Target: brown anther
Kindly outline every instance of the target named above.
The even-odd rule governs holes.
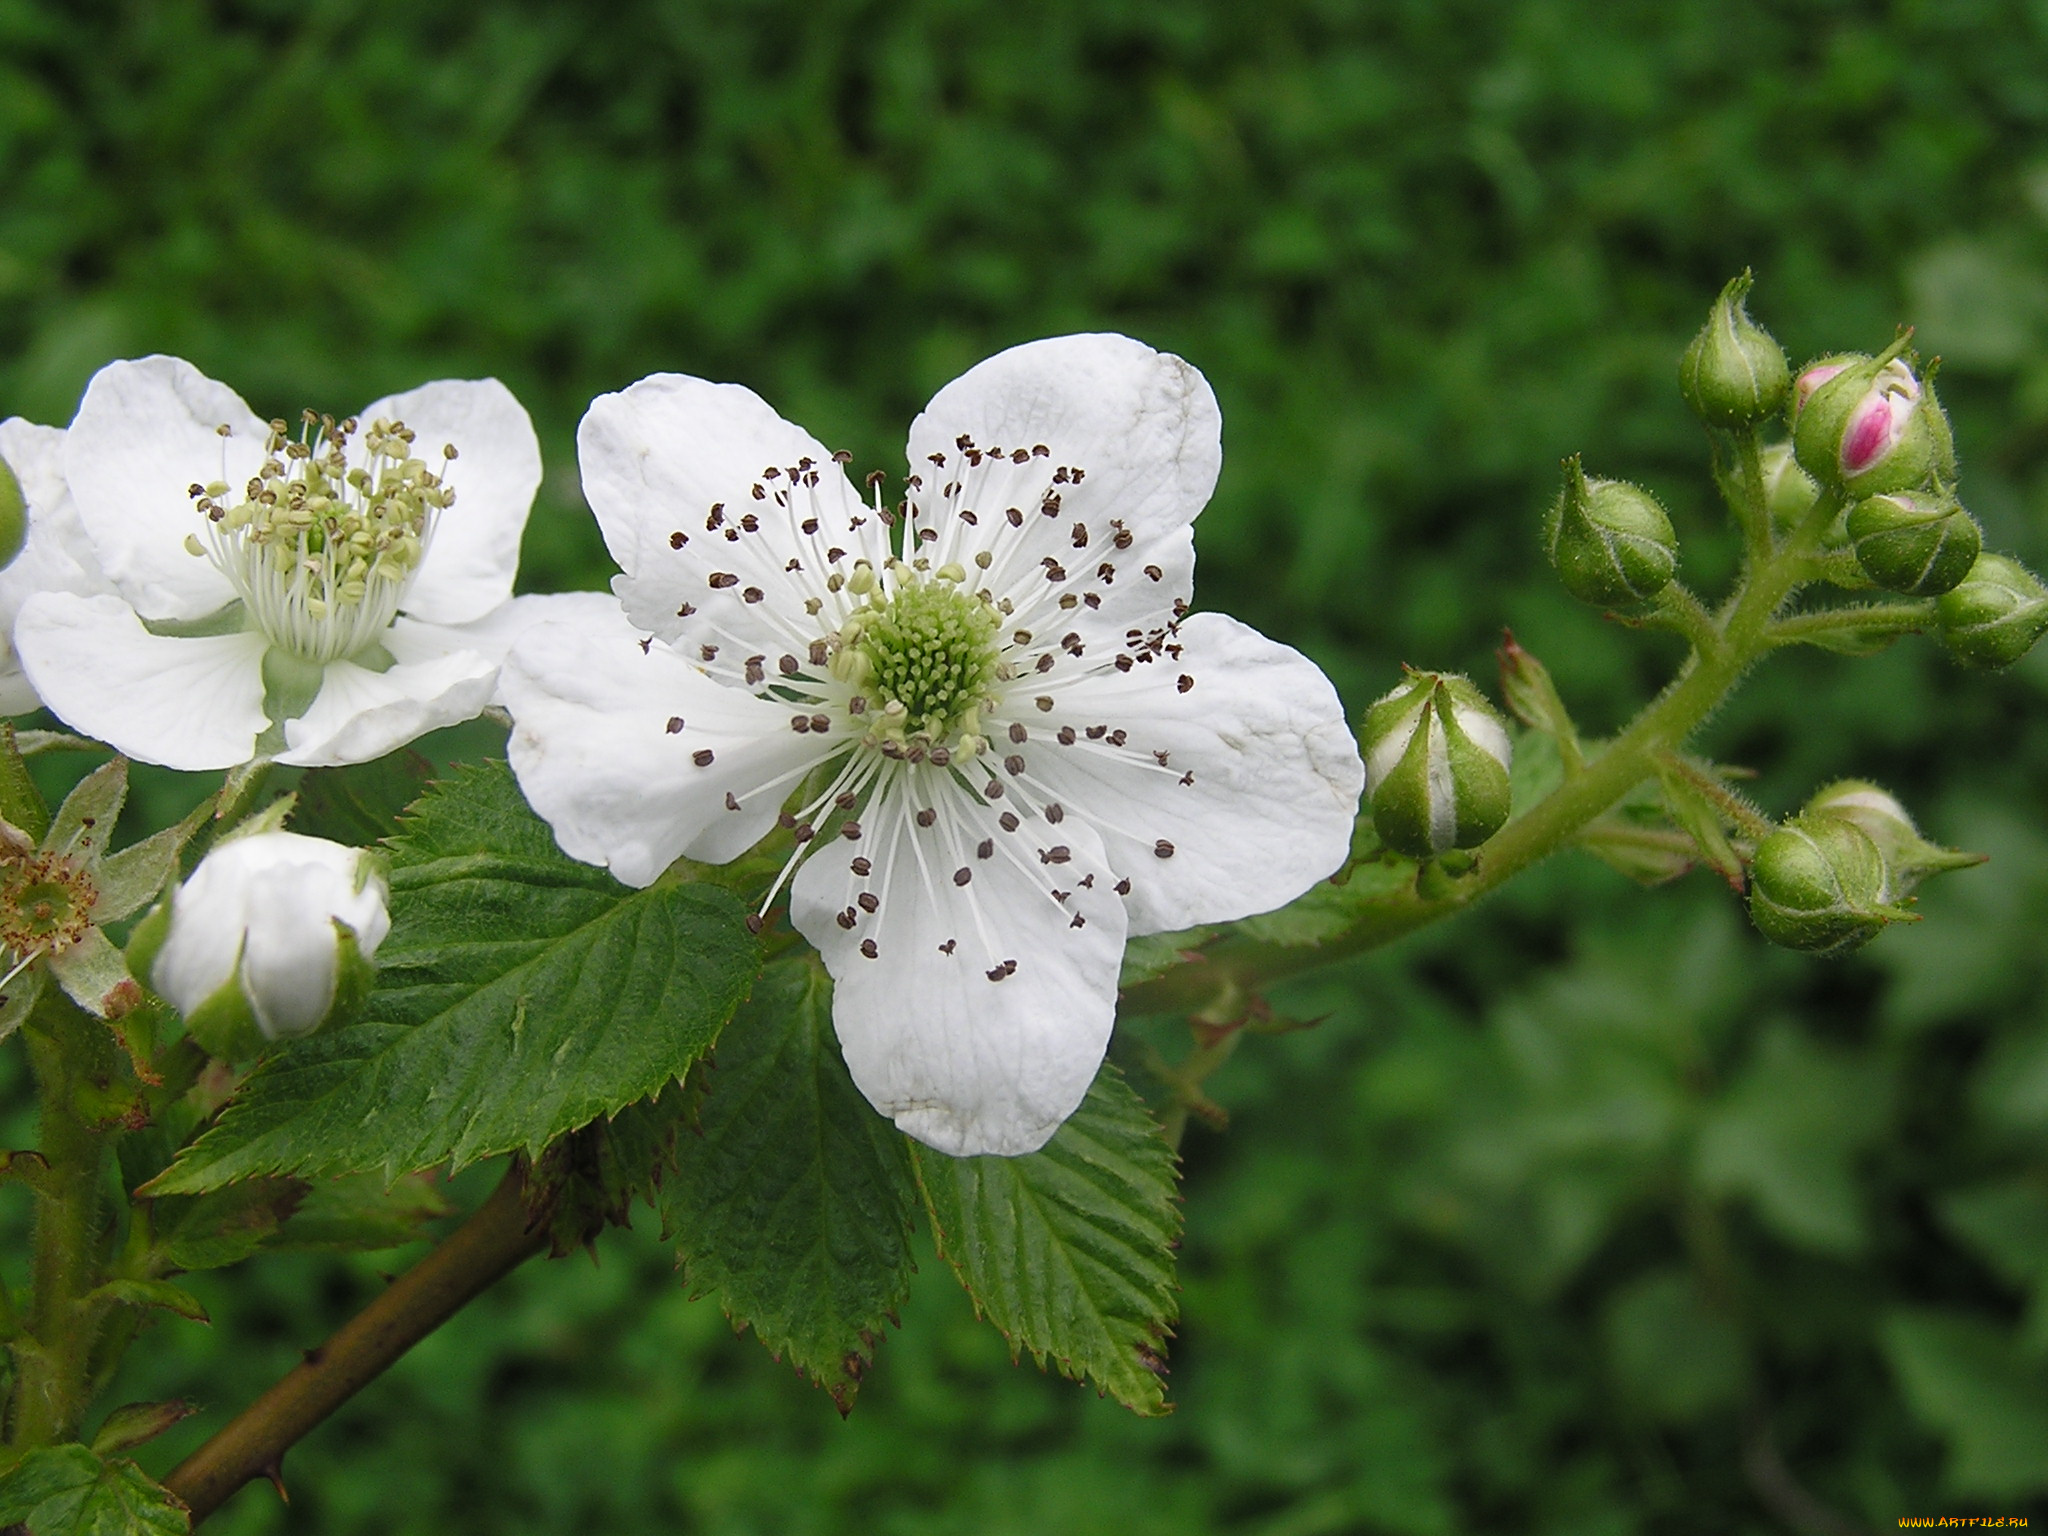
[[[666,723],[666,733],[675,734],[684,730],[685,722],[684,717],[676,716],[668,719]]]

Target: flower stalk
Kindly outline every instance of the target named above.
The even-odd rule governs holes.
[[[81,1069],[93,1053],[65,1036],[93,1025],[53,991],[21,1032],[29,1056],[38,1099],[40,1152],[46,1164],[34,1178],[35,1220],[31,1261],[31,1299],[21,1335],[13,1343],[16,1377],[7,1435],[9,1448],[30,1448],[76,1438],[92,1395],[92,1359],[106,1307],[89,1299],[101,1279],[101,1200],[109,1153],[109,1135],[80,1112]]]
[[[545,1225],[529,1226],[524,1169],[516,1160],[496,1190],[468,1219],[404,1275],[171,1472],[163,1484],[189,1507],[195,1527],[245,1484],[261,1476],[279,1480],[285,1452],[412,1347],[495,1282],[548,1245]]]
[[[1843,493],[1831,489],[1820,496],[1785,540],[1748,565],[1733,595],[1706,627],[1690,626],[1694,648],[1674,679],[1605,750],[1479,849],[1471,871],[1453,880],[1428,882],[1375,903],[1353,927],[1316,947],[1294,947],[1228,936],[1201,952],[1204,963],[1183,965],[1123,992],[1123,1011],[1132,1015],[1209,1010],[1227,990],[1246,998],[1293,974],[1379,948],[1467,909],[1518,874],[1572,843],[1591,822],[1656,771],[1660,758],[1678,751],[1734,690],[1751,666],[1779,642],[1776,615],[1812,571],[1812,556],[1843,505]]]

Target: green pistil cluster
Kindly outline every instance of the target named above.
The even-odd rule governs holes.
[[[957,756],[971,756],[986,744],[980,734],[982,711],[993,704],[993,689],[1001,673],[998,612],[989,602],[964,588],[964,571],[951,564],[934,573],[898,566],[899,583],[885,598],[864,562],[848,584],[853,591],[866,593],[867,602],[850,617],[840,631],[833,666],[834,674],[855,687],[863,701],[873,741],[945,746]]]
[[[272,421],[264,461],[237,501],[223,481],[190,489],[209,526],[207,539],[187,537],[190,552],[213,559],[234,584],[253,620],[277,645],[309,660],[324,662],[355,653],[388,626],[407,583],[424,554],[435,518],[454,498],[444,479],[413,454],[414,433],[401,422],[375,422],[355,445],[358,422],[308,414],[298,440],[287,440],[284,421]],[[444,448],[444,464],[456,456],[452,445]]]
[[[0,861],[0,947],[17,960],[41,951],[61,951],[82,939],[91,925],[91,915],[98,897],[92,880],[85,870],[59,854],[47,851]]]

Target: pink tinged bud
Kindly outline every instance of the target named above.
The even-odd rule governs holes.
[[[1801,373],[1796,380],[1794,386],[1793,415],[1795,420],[1799,411],[1815,391],[1844,370],[1846,363],[1827,363],[1813,366]]]
[[[1901,441],[1920,396],[1919,383],[1904,364],[1894,361],[1881,370],[1870,389],[1853,408],[1840,445],[1840,465],[1844,476],[1860,475],[1884,459]]]

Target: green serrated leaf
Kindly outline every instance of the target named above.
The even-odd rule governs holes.
[[[418,1241],[428,1235],[429,1224],[449,1214],[452,1207],[437,1183],[421,1175],[406,1175],[387,1188],[382,1178],[371,1175],[349,1175],[304,1186],[304,1197],[279,1228],[263,1240],[266,1248],[284,1250],[375,1251]]]
[[[117,1279],[106,1283],[90,1294],[89,1298],[142,1308],[165,1310],[191,1321],[210,1324],[210,1316],[198,1298],[179,1286],[161,1280]]]
[[[85,1446],[74,1444],[34,1449],[0,1477],[0,1528],[22,1527],[27,1536],[182,1536],[192,1528],[186,1506],[125,1459],[104,1460]]]
[[[905,1300],[912,1266],[909,1243],[918,1196],[905,1141],[864,1100],[848,1074],[832,1030],[830,981],[811,959],[790,959],[771,966],[721,1038],[699,1110],[701,1135],[680,1139],[676,1176],[664,1185],[663,1210],[692,1290],[716,1293],[735,1324],[751,1325],[766,1347],[823,1386],[843,1412],[849,1409],[882,1329]]]
[[[306,1187],[297,1180],[258,1177],[194,1198],[173,1197],[155,1202],[158,1239],[156,1255],[160,1272],[204,1270],[234,1264],[267,1243],[305,1197]]]
[[[525,805],[504,763],[460,771],[429,792],[392,846],[392,930],[378,953],[379,977],[361,1023],[291,1043],[264,1060],[216,1124],[152,1185],[151,1193],[195,1193],[259,1174],[403,1173],[520,1150],[536,1157],[555,1138],[654,1094],[689,1070],[745,995],[759,966],[759,946],[745,926],[745,908],[730,892],[701,886],[660,885],[636,892],[559,852],[547,827]]]
[[[294,830],[361,847],[391,836],[399,829],[402,814],[427,789],[433,771],[430,762],[415,751],[403,750],[365,764],[308,770],[298,785],[299,800],[293,822]]]
[[[634,1201],[643,1198],[654,1204],[654,1189],[671,1164],[677,1131],[689,1118],[690,1093],[680,1085],[671,1085],[655,1099],[630,1105],[611,1118],[597,1120],[556,1142],[533,1168],[528,1184],[528,1211],[549,1225],[551,1253],[558,1257],[590,1244],[607,1226],[627,1226]]]
[[[1112,1064],[1105,1064],[1081,1107],[1041,1151],[1024,1157],[952,1158],[913,1146],[915,1167],[939,1248],[983,1314],[1009,1338],[1014,1353],[1025,1350],[1042,1366],[1049,1360],[1074,1380],[1085,1377],[1122,1404],[1142,1414],[1165,1413],[1163,1352],[1178,1310],[1173,1258],[1181,1227],[1174,1155],[1144,1104]]]

